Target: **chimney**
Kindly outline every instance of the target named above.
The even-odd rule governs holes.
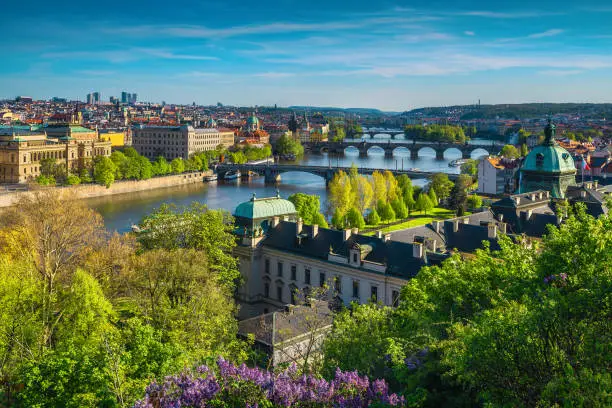
[[[343,241],[346,241],[350,238],[351,234],[351,229],[346,229],[344,230],[343,231]]]
[[[454,219],[452,220],[453,226],[453,232],[458,232],[459,226],[459,221],[458,219]]]
[[[315,238],[318,234],[319,225],[317,224],[313,224],[312,227],[312,238]]]
[[[388,233],[384,235],[384,242],[387,242],[391,240],[391,235],[392,234]]]
[[[586,191],[582,190],[581,189],[580,194],[581,198],[586,198]]]
[[[530,199],[533,201],[537,200],[536,199],[536,195],[535,193],[531,193],[530,195]]]
[[[500,222],[499,227],[500,232],[504,234],[508,233],[507,232],[507,224],[502,222]]]
[[[513,200],[515,204],[515,205],[519,205],[520,201],[520,197],[519,196],[515,196],[514,195]]]
[[[469,217],[464,217],[466,218],[462,218],[462,223],[465,224],[469,224]]]
[[[296,235],[299,234],[301,234],[303,227],[303,220],[301,217],[297,219],[296,224]]]
[[[435,232],[439,234],[441,229],[441,226],[442,222],[440,221],[434,220],[433,222],[432,220],[432,225]]]
[[[431,250],[432,252],[436,252],[437,248],[437,240],[433,239],[429,242],[431,242]]]
[[[283,217],[283,221],[289,221],[289,217],[288,215],[284,215]]]
[[[594,181],[593,182],[593,189],[596,190],[598,189],[598,181],[596,180]]]
[[[424,251],[423,244],[417,242],[413,242],[413,257],[415,258],[422,259],[424,254]]]
[[[541,200],[543,199],[543,192],[539,192],[538,195],[538,199]]]
[[[550,194],[550,192],[549,191],[545,191],[545,197],[548,198],[549,198]]]
[[[490,223],[488,226],[488,238],[492,239],[497,238],[497,225],[493,223]]]
[[[279,224],[280,220],[281,219],[277,216],[274,216],[272,220],[271,227],[274,228]]]
[[[354,235],[357,235],[359,233],[359,229],[357,228],[352,228],[352,232],[350,232]]]
[[[532,210],[530,209],[526,211],[526,220],[530,220],[532,216]]]
[[[383,234],[381,230],[377,230],[376,233],[376,237],[380,239],[383,239]]]
[[[503,218],[504,218],[503,214],[499,214],[498,217],[499,222],[503,222]]]

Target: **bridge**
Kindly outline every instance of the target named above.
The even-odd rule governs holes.
[[[276,183],[281,181],[281,174],[288,172],[305,172],[317,175],[323,178],[327,185],[336,173],[341,170],[347,173],[350,171],[350,167],[309,166],[293,164],[274,164],[270,165],[262,164],[219,164],[215,170],[219,177],[223,177],[228,170],[238,170],[244,174],[250,171],[265,176],[265,183]],[[426,178],[436,173],[414,169],[398,170],[388,169],[358,168],[358,173],[369,175],[376,171],[382,172],[388,170],[397,175],[405,174],[412,178]],[[449,179],[454,181],[458,178],[459,174],[448,174]]]
[[[302,142],[305,150],[316,153],[328,152],[334,154],[342,155],[348,147],[358,148],[360,157],[366,157],[369,150],[375,147],[383,150],[386,157],[392,157],[394,152],[398,148],[407,148],[410,152],[410,158],[414,160],[418,159],[420,149],[428,148],[433,149],[436,154],[436,159],[442,160],[446,151],[450,149],[455,149],[461,152],[462,158],[467,159],[471,158],[471,154],[478,149],[484,150],[489,154],[497,152],[504,144],[498,142],[466,144],[426,142],[418,142],[410,140],[398,141],[369,139],[366,141],[355,139],[346,139],[341,142]]]

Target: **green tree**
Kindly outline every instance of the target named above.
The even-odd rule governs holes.
[[[521,155],[520,154],[518,150],[515,146],[511,145],[505,145],[501,150],[500,154],[501,156],[509,159],[513,159],[517,158]]]
[[[329,226],[325,217],[322,213],[318,212],[313,218],[313,225],[315,224],[322,228],[329,228]]]
[[[181,158],[176,158],[172,160],[171,165],[172,169],[172,173],[177,174],[183,173],[185,170],[185,163],[183,159]]]
[[[396,215],[392,207],[389,203],[382,201],[384,200],[379,200],[377,204],[377,211],[381,219],[381,221],[386,222],[391,222],[395,220],[396,216]]]
[[[330,212],[334,213],[337,208],[340,214],[344,215],[352,206],[355,201],[355,193],[352,188],[352,184],[348,175],[340,169],[334,176],[330,182],[328,188],[328,202],[330,206]]]
[[[456,181],[451,191],[449,202],[451,209],[455,210],[456,214],[459,216],[463,215],[466,211],[468,195],[467,191],[470,186],[472,181],[470,176],[465,175],[461,175]]]
[[[472,177],[473,178],[477,178],[478,174],[478,160],[471,159],[467,159],[462,165],[461,163],[460,170],[461,174],[466,174]]]
[[[526,143],[522,143],[524,144],[521,144],[521,157],[526,157],[528,155],[529,151],[529,150]]]
[[[339,208],[336,208],[333,213],[333,215],[331,221],[333,226],[337,229],[343,229],[345,226],[345,213],[341,212]]]
[[[434,189],[430,188],[429,193],[428,191],[428,196],[434,208],[435,207],[439,204],[439,203]]]
[[[285,134],[279,138],[276,144],[276,149],[278,153],[284,155],[288,154],[292,154],[298,156],[302,155],[304,150],[303,147],[299,141]]]
[[[400,219],[406,219],[408,216],[408,210],[403,200],[401,199],[396,199],[392,201],[391,200],[390,204],[394,211],[397,218]]]
[[[350,228],[356,228],[363,229],[365,226],[365,222],[363,217],[361,213],[356,208],[352,207],[348,210],[345,218],[346,222],[346,226]]]
[[[117,166],[110,158],[103,156],[97,156],[94,158],[93,171],[94,179],[97,183],[105,186],[109,188],[115,180],[115,175],[117,170]]]
[[[388,202],[387,185],[387,181],[385,177],[382,173],[377,171],[373,172],[371,180],[372,180],[373,202],[377,203],[382,200],[384,202]]]
[[[434,204],[433,203],[427,194],[423,192],[421,192],[418,197],[415,208],[420,211],[424,212],[426,215],[428,210],[429,211],[434,208]]]
[[[69,174],[66,180],[66,184],[69,185],[78,185],[81,183],[81,179],[77,175],[70,173],[72,174]]]
[[[381,219],[375,207],[368,213],[367,218],[367,224],[370,225],[375,226],[381,223]]]
[[[449,179],[447,174],[443,173],[437,173],[430,177],[430,189],[434,190],[438,199],[443,201],[449,197],[451,190],[453,186],[453,182]]]
[[[318,195],[310,195],[303,193],[296,193],[289,196],[288,200],[292,202],[296,208],[298,214],[303,220],[306,225],[311,225],[315,223],[315,219],[320,220],[318,216],[320,209],[320,199]]]
[[[36,178],[36,182],[40,185],[45,186],[54,186],[56,185],[56,181],[54,177],[55,176],[48,176],[41,174]]]
[[[482,207],[482,198],[475,194],[471,194],[467,199],[467,203],[469,208],[474,209]]]

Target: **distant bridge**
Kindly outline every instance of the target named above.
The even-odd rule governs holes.
[[[243,174],[250,171],[265,176],[265,183],[275,183],[281,181],[281,174],[288,172],[307,172],[322,177],[328,184],[336,173],[341,170],[347,173],[350,171],[350,167],[307,166],[306,165],[278,164],[268,165],[264,164],[221,164],[217,166],[216,171],[219,177],[223,177],[228,170],[238,170]],[[388,170],[397,175],[405,174],[412,178],[427,178],[437,172],[431,172],[412,169],[403,170],[362,168],[358,168],[358,173],[369,175],[376,171],[382,172]],[[459,174],[448,174],[449,179],[454,181],[458,178]]]
[[[375,147],[383,149],[386,157],[392,157],[394,152],[398,148],[405,148],[409,150],[411,159],[416,160],[419,156],[419,151],[424,148],[429,148],[434,150],[436,154],[436,159],[442,160],[446,151],[451,149],[455,149],[461,152],[462,158],[466,159],[471,158],[471,154],[478,149],[484,150],[489,154],[497,152],[504,145],[498,142],[466,144],[426,142],[419,142],[408,140],[403,141],[384,139],[380,140],[374,139],[363,140],[355,139],[346,139],[341,142],[306,142],[302,143],[305,149],[313,153],[318,153],[327,152],[340,155],[344,154],[346,148],[351,147],[358,148],[360,157],[366,157],[369,150]]]

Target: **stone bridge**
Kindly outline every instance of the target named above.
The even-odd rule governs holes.
[[[408,141],[410,140],[402,141],[397,140],[393,142],[389,140],[369,140],[365,141],[353,139],[346,139],[342,142],[304,142],[303,145],[306,150],[315,153],[328,152],[341,155],[345,153],[345,149],[349,147],[354,147],[358,149],[360,157],[366,157],[370,149],[377,147],[385,151],[385,157],[392,157],[395,149],[402,147],[410,150],[410,159],[415,160],[418,158],[420,150],[424,148],[432,148],[436,153],[436,159],[442,160],[446,151],[450,149],[456,149],[460,151],[463,159],[470,159],[473,151],[477,149],[482,149],[488,152],[489,154],[497,152],[504,145],[496,142],[477,144],[434,143]]]
[[[265,176],[265,183],[275,183],[281,181],[281,174],[288,172],[305,172],[317,175],[323,178],[327,185],[338,171],[342,170],[348,173],[351,167],[306,166],[304,165],[280,164],[219,164],[215,170],[219,177],[223,177],[228,170],[238,170],[244,174],[250,171]],[[386,170],[390,170],[393,174],[398,175],[405,174],[412,178],[427,178],[437,172],[422,171],[414,169],[401,170],[386,169],[358,168],[359,173],[369,175],[376,171],[382,172]],[[458,178],[459,174],[448,174],[449,179],[454,181]]]

